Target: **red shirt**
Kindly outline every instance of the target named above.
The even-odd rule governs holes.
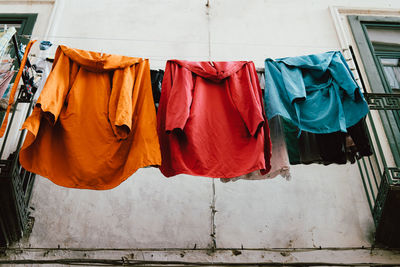
[[[175,60],[169,60],[166,65],[158,113],[158,132],[161,146],[162,158],[161,172],[168,177],[183,173],[186,174],[218,178],[231,178],[259,170],[265,173],[269,171],[270,165],[271,146],[269,136],[269,128],[264,112],[261,89],[253,62],[240,61],[234,62],[214,62],[214,67],[208,62],[195,62]]]

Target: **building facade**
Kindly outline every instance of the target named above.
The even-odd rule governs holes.
[[[180,175],[167,179],[155,168],[142,168],[115,189],[104,191],[79,190],[60,187],[41,177],[36,177],[29,206],[34,222],[30,233],[6,249],[0,263],[38,264],[44,262],[68,264],[75,260],[80,263],[102,261],[116,263],[163,261],[157,263],[205,263],[226,265],[230,263],[295,264],[314,265],[318,263],[335,264],[400,264],[399,252],[382,248],[377,241],[377,225],[389,214],[377,210],[376,203],[384,205],[388,193],[378,196],[382,178],[392,170],[390,181],[395,181],[399,175],[400,158],[399,113],[390,109],[385,111],[371,110],[368,123],[376,154],[375,158],[353,164],[324,166],[315,164],[291,166],[291,181],[279,177],[269,180],[223,183],[218,179]],[[132,0],[0,0],[0,20],[11,15],[36,15],[36,20],[24,35],[33,39],[51,41],[54,45],[48,50],[41,52],[37,46],[33,47],[33,58],[53,57],[58,45],[112,54],[149,58],[151,69],[164,69],[167,59],[180,59],[196,61],[224,61],[251,60],[261,69],[265,59],[312,54],[338,50],[343,53],[358,81],[368,93],[396,94],[400,92],[399,81],[394,74],[399,67],[400,49],[400,2],[396,0],[303,0],[167,0]],[[387,98],[372,95],[370,102],[376,104],[378,99],[386,103]],[[380,237],[385,241],[385,229],[390,226],[386,225]],[[395,97],[393,106],[400,106]],[[8,150],[12,152],[13,143]]]

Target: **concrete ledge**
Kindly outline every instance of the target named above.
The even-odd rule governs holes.
[[[103,249],[43,248],[12,248],[3,251],[3,255],[0,259],[0,264],[91,264],[114,265],[118,264],[129,265],[169,265],[180,266],[191,265],[214,266],[249,266],[254,265],[283,266],[316,266],[320,265],[329,266],[396,266],[400,265],[400,250],[370,249],[372,248],[320,248],[262,249],[242,249],[238,248],[209,250],[205,249],[194,249],[190,250],[177,248],[175,249]]]

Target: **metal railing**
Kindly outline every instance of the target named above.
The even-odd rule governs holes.
[[[31,198],[35,175],[23,169],[19,163],[19,153],[26,131],[12,130],[12,125],[17,122],[15,117],[22,116],[26,119],[31,113],[33,106],[33,96],[24,89],[28,82],[23,76],[24,85],[21,86],[16,100],[11,111],[11,117],[6,130],[0,150],[0,241],[0,247],[6,247],[18,240],[25,234],[31,230],[33,219],[30,215],[29,208],[29,203]],[[3,159],[6,150],[6,146],[10,139],[18,140],[15,148],[12,148],[14,152],[9,155],[7,159]],[[13,40],[15,50],[18,50],[16,35]],[[17,51],[16,54],[19,63],[21,62]],[[18,110],[23,110],[16,116]]]
[[[363,185],[376,229],[375,238],[375,242],[384,243],[387,245],[400,247],[400,226],[400,216],[397,215],[400,204],[400,194],[392,192],[400,192],[400,94],[388,93],[370,93],[366,91],[366,86],[352,46],[349,46],[350,55],[355,67],[354,70],[362,87],[364,95],[371,111],[367,114],[368,135],[372,146],[373,156],[358,158],[357,162],[361,176]]]
[[[398,164],[400,153],[400,125],[398,121],[400,109],[400,94],[389,94],[363,93],[371,110],[367,117],[367,121],[369,126],[369,135],[373,150],[373,155],[368,157],[364,157],[357,160],[357,162],[368,201],[376,228],[379,230],[382,223],[384,210],[388,203],[388,195],[390,190],[400,190],[400,169]],[[392,231],[389,229],[383,229],[383,231]]]

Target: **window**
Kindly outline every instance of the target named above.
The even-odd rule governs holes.
[[[19,35],[29,35],[32,33],[33,29],[35,23],[37,18],[37,14],[8,14],[0,13],[0,30],[3,30],[5,25],[9,27],[15,27]]]
[[[400,99],[400,61],[400,18],[380,17],[350,16],[348,18],[363,64],[370,86],[372,93],[378,93],[379,103],[382,107],[380,114],[396,165],[400,167]]]

